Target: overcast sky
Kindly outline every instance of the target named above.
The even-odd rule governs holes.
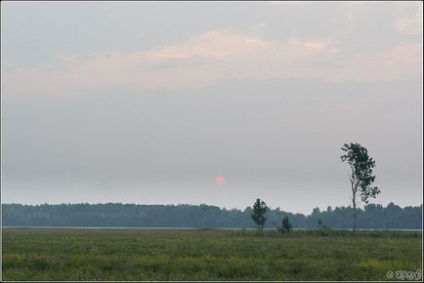
[[[222,207],[244,209],[260,197],[272,208],[309,214],[315,206],[321,208],[350,205],[349,165],[340,161],[343,143],[357,142],[366,147],[375,161],[376,184],[382,191],[374,202],[387,205],[390,201],[402,206],[422,204],[423,26],[422,2],[112,2],[76,2],[1,2],[2,180],[2,203],[94,203],[117,202],[147,204],[208,204]]]

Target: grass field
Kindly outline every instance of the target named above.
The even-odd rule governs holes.
[[[380,231],[358,231],[354,234],[350,231],[296,231],[286,234],[281,234],[275,231],[265,231],[261,233],[254,231],[196,230],[86,230],[64,229],[9,229],[3,229],[3,280],[66,280],[70,281],[87,280],[137,280],[220,280],[224,281],[237,280],[390,280],[421,279],[422,257],[422,232]]]

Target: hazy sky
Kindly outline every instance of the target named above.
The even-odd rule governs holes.
[[[365,146],[376,162],[376,185],[383,191],[374,202],[385,205],[391,202],[404,206],[422,204],[423,86],[423,2],[78,2],[37,2],[1,2],[2,180],[2,203],[93,203],[116,202],[148,204],[206,204],[243,209],[261,197],[270,207],[292,212],[310,213],[313,207],[350,206],[349,166],[339,160],[343,143],[357,142]],[[216,176],[223,176],[217,184]]]

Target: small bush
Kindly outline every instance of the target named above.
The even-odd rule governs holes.
[[[277,230],[282,233],[287,233],[291,231],[292,229],[292,225],[289,220],[287,216],[285,216],[282,221],[282,225],[281,227],[277,227]]]

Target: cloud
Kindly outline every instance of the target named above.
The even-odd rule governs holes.
[[[421,80],[422,76],[422,67],[423,58],[422,53],[423,45],[420,43],[415,43],[411,44],[406,44],[392,47],[382,52],[366,54],[361,54],[348,58],[346,58],[341,67],[328,74],[334,81],[360,81],[365,82],[406,80],[411,79]]]
[[[213,31],[204,33],[199,36],[184,43],[168,47],[161,48],[150,51],[145,54],[148,60],[152,61],[173,60],[192,58],[212,58],[227,57],[232,49],[243,39],[247,43],[254,43],[255,39],[249,42],[249,38],[233,37],[224,32]]]
[[[404,17],[399,19],[395,21],[394,26],[395,29],[407,35],[418,35],[423,33],[423,17],[422,2],[417,2],[416,13],[408,17]]]
[[[23,69],[5,72],[3,88],[6,94],[59,96],[64,95],[77,95],[84,90],[100,90],[121,87],[143,89],[170,88],[186,88],[201,87],[221,80],[251,78],[261,79],[274,78],[311,78],[325,80],[336,80],[381,81],[404,79],[421,72],[416,70],[422,65],[422,44],[400,45],[377,54],[364,54],[353,57],[346,57],[337,41],[329,39],[309,40],[292,37],[284,42],[275,41],[256,35],[238,33],[221,30],[216,30],[203,33],[184,42],[137,52],[118,52],[102,54],[86,59],[78,59],[62,55],[60,59],[64,68],[55,70]]]
[[[255,36],[224,31],[209,31],[180,44],[158,48],[143,52],[100,54],[90,59],[77,59],[61,55],[60,59],[64,67],[60,70],[20,69],[5,74],[5,88],[7,93],[21,93],[56,94],[62,89],[71,90],[104,88],[120,86],[143,88],[158,88],[165,87],[172,88],[201,86],[222,79],[251,76],[264,77],[271,75],[272,69],[278,64],[286,67],[305,62],[327,47],[329,43],[324,41],[304,41],[294,38],[285,43],[281,44]]]

